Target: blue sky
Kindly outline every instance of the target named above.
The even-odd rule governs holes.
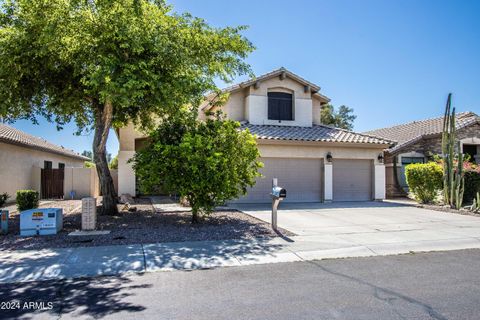
[[[187,11],[217,27],[243,25],[248,25],[249,29],[244,33],[258,49],[247,59],[254,71],[258,75],[283,66],[322,87],[322,93],[330,97],[334,106],[345,105],[354,108],[357,119],[353,130],[362,131],[440,115],[442,114],[448,92],[453,92],[453,103],[457,110],[480,112],[480,18],[480,1],[435,1],[339,0],[321,1],[247,0],[234,2],[222,0],[178,0],[170,2],[179,13]],[[32,125],[26,121],[19,121],[13,126],[74,150],[91,149],[92,136],[74,137],[75,125],[68,126],[59,134],[53,125],[42,122],[40,127]],[[118,150],[118,142],[112,132],[108,145],[108,151],[115,155]]]

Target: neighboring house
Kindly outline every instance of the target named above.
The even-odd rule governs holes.
[[[365,133],[396,141],[395,145],[386,151],[385,161],[386,167],[386,184],[387,197],[392,197],[405,195],[407,188],[405,176],[405,166],[411,163],[423,163],[429,160],[434,155],[442,153],[442,141],[443,117],[416,121],[391,127],[374,130]],[[472,112],[464,112],[456,114],[456,119],[457,139],[460,143],[461,152],[470,156],[470,161],[480,164],[480,117]]]
[[[11,196],[10,201],[15,200],[16,191],[22,189],[33,189],[41,192],[41,173],[40,169],[44,168],[51,169],[61,169],[79,167],[83,167],[84,162],[89,159],[63,147],[55,145],[41,138],[33,136],[14,128],[0,123],[0,193],[6,192]]]
[[[283,68],[225,89],[230,95],[228,101],[221,108],[228,118],[241,122],[244,129],[248,128],[252,134],[257,135],[258,146],[264,166],[261,171],[264,177],[258,179],[256,185],[248,191],[247,195],[236,201],[241,202],[270,202],[272,177],[278,178],[278,183],[287,189],[287,201],[299,202],[371,200],[380,200],[385,198],[385,169],[383,163],[383,150],[391,146],[391,141],[384,139],[322,125],[320,115],[321,106],[331,101],[320,93],[320,87]],[[119,193],[136,194],[135,174],[128,160],[134,156],[135,151],[145,145],[145,136],[134,128],[132,124],[116,131],[120,141],[119,162]],[[217,108],[206,102],[200,108],[200,118],[205,119],[207,111],[213,111]]]

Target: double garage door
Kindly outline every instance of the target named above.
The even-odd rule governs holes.
[[[323,159],[277,158],[261,158],[265,166],[260,171],[264,177],[257,179],[256,185],[248,190],[248,194],[235,202],[248,203],[263,203],[271,201],[270,194],[271,190],[272,178],[276,177],[280,186],[284,187],[287,191],[287,195],[286,202],[320,202],[323,198]],[[334,160],[333,165],[333,187],[334,201],[360,201],[371,200],[372,190],[372,168],[371,161],[367,160]]]

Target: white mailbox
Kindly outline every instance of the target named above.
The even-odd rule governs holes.
[[[24,211],[20,213],[20,235],[23,236],[48,235],[54,235],[63,228],[63,209],[55,208],[38,208]]]

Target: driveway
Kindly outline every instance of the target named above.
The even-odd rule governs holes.
[[[281,203],[278,212],[278,225],[298,235],[291,238],[297,241],[316,243],[322,243],[333,248],[347,245],[367,247],[377,253],[387,254],[391,252],[398,252],[398,248],[403,248],[402,252],[410,250],[421,251],[454,249],[475,248],[480,246],[480,217],[441,212],[419,208],[402,204],[383,202],[337,202],[328,204],[318,203]],[[270,221],[271,217],[270,204],[237,204],[232,206],[261,220]]]

